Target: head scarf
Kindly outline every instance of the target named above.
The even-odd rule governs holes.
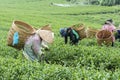
[[[67,29],[65,28],[60,28],[60,33],[63,38],[66,34]]]

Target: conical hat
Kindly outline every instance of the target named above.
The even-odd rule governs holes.
[[[45,41],[49,43],[52,43],[54,38],[54,33],[50,31],[46,30],[40,30],[40,29],[35,32]]]

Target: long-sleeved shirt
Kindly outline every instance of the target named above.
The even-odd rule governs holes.
[[[108,31],[112,32],[117,28],[115,26],[111,24],[109,25],[110,24],[105,24],[104,26],[103,24],[102,30],[110,30]]]
[[[66,33],[64,37],[65,37],[65,44],[67,44],[68,38],[69,36],[70,40],[70,43],[74,44],[78,43],[80,36],[79,35],[75,30],[68,28],[66,31]]]
[[[41,53],[42,55],[41,46],[42,40],[40,38],[38,34],[33,34],[35,35],[30,36],[26,41],[24,46],[23,53],[27,59],[34,61],[35,60],[39,60],[40,58]]]

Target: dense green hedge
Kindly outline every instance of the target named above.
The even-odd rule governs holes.
[[[96,80],[104,80],[102,79],[109,80],[119,80],[120,75],[120,71],[119,69],[114,72],[101,70],[96,70],[92,68],[86,67],[88,68],[83,67],[79,67],[79,66],[73,68],[71,67],[65,67],[60,65],[50,64],[34,62],[33,64],[33,62],[25,61],[23,58],[23,60],[8,58],[10,59],[7,59],[0,57],[1,58],[0,63],[1,67],[0,65],[0,79],[3,80],[93,80],[91,79]]]
[[[51,48],[47,55],[47,59],[51,62],[49,63],[53,63],[62,64],[60,65],[71,67],[69,66],[77,67],[75,66],[88,67],[94,67],[96,69],[102,69],[100,68],[107,70],[105,69],[111,70],[115,70],[116,68],[120,68],[120,64],[119,66],[120,60],[120,54],[119,49],[119,47],[117,51],[117,48],[114,48],[108,47],[102,46],[104,47],[97,46],[97,42],[96,44],[95,40],[85,39],[86,40],[82,40],[78,46],[72,46],[68,44],[69,45],[64,45],[63,42],[55,43]]]

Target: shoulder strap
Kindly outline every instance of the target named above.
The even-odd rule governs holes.
[[[72,30],[73,34],[75,34],[76,38],[78,39],[80,37],[78,33],[74,30]]]

